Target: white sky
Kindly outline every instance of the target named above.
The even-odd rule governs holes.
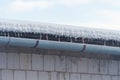
[[[0,18],[3,19],[23,20],[37,21],[42,22],[56,23],[61,24],[65,24],[82,26],[89,27],[94,27],[108,29],[113,29],[120,30],[120,0],[1,0],[0,3]]]

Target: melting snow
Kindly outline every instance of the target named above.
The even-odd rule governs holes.
[[[107,40],[111,39],[115,40],[120,41],[120,32],[118,31],[107,30],[101,29],[87,28],[75,26],[67,25],[54,24],[46,23],[29,22],[24,21],[20,21],[6,20],[0,20],[0,30],[4,31],[8,31],[21,32],[35,32],[44,33],[48,33],[58,35],[63,35],[73,37],[77,37],[75,38],[79,37],[94,38],[106,39]]]

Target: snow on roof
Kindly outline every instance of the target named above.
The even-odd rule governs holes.
[[[77,26],[66,25],[56,24],[46,23],[32,22],[22,21],[6,20],[0,20],[0,30],[5,31],[23,32],[33,32],[42,33],[46,33],[58,35],[62,35],[67,36],[74,37],[78,38],[76,37],[92,38],[96,38],[108,40],[115,40],[120,41],[120,32],[118,31],[100,29],[90,28],[83,27]]]

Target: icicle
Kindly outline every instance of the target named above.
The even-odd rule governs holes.
[[[22,32],[28,32],[43,33],[57,35],[61,35],[70,37],[79,38],[77,37],[88,38],[95,38],[107,40],[111,40],[111,39],[115,40],[120,41],[120,36],[119,38],[120,33],[119,31],[105,30],[101,29],[97,29],[87,28],[75,26],[65,25],[54,24],[46,23],[39,23],[27,22],[17,21],[1,20],[0,23],[0,31],[6,31],[21,32],[17,35],[21,36],[22,34]],[[2,33],[1,34],[2,36]]]

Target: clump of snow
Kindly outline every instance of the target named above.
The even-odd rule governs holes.
[[[0,20],[0,30],[5,31],[23,32],[32,32],[43,33],[47,33],[51,34],[60,35],[68,36],[78,38],[76,37],[91,38],[96,38],[108,40],[110,39],[111,40],[115,40],[120,41],[120,36],[119,38],[120,32],[118,31],[107,30],[101,29],[88,28],[76,26],[66,25],[54,24],[46,23],[28,22],[20,21],[4,20]]]

